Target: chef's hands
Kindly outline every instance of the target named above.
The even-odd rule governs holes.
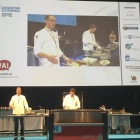
[[[14,105],[9,106],[13,109],[15,108]]]
[[[77,106],[66,106],[63,108],[68,109],[79,109],[79,107]]]
[[[79,109],[78,105],[77,107],[76,105],[76,109]]]
[[[56,58],[57,57],[51,54],[47,54],[47,58],[50,62],[54,64],[58,64],[58,59]]]
[[[70,59],[71,58],[65,57],[64,60],[70,63],[74,61]]]
[[[97,49],[97,51],[102,51],[102,47],[100,46],[98,46]]]

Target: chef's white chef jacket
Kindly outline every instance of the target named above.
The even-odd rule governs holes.
[[[13,114],[24,114],[25,112],[24,107],[27,108],[28,106],[27,100],[26,99],[24,95],[19,95],[21,96],[15,95],[14,96],[13,95],[9,104],[9,106],[13,105],[15,108],[13,110]]]
[[[63,107],[66,106],[65,109],[76,109],[76,107],[80,108],[80,102],[78,96],[74,95],[74,97],[71,97],[70,94],[68,95],[66,95],[63,102]],[[71,108],[67,108],[67,106],[69,107]]]
[[[59,66],[59,56],[60,58],[62,54],[63,54],[59,47],[59,41],[57,33],[53,31],[51,31],[48,29],[45,28],[35,33],[34,40],[34,53],[39,60],[39,65],[42,66]],[[47,58],[39,57],[38,54],[40,52],[42,52],[51,54],[55,56],[56,56],[56,57],[58,60],[58,64],[54,64],[50,62]],[[55,38],[55,42],[54,40]]]
[[[95,39],[95,35],[94,34],[89,32],[89,30],[88,30],[84,32],[83,35],[83,40],[82,38],[83,46],[83,50],[91,50],[92,52],[93,48],[93,45],[87,43],[89,43],[95,44],[95,46],[97,46],[98,48],[98,46]]]

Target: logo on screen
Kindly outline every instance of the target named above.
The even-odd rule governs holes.
[[[127,16],[134,16],[134,12],[132,11],[128,11],[127,14]]]
[[[127,30],[127,26],[124,26],[123,29],[126,30]]]
[[[125,59],[126,61],[130,61],[130,55],[125,55]]]
[[[136,79],[136,76],[131,76],[131,80],[136,81],[137,77]]]
[[[134,44],[133,43],[129,44],[128,42],[126,45],[125,43],[125,48],[128,50],[132,48],[130,47]]]
[[[132,77],[131,75],[131,79],[130,83],[137,83],[137,77],[133,75]]]
[[[123,30],[138,30],[138,27],[131,27],[123,26]]]
[[[15,7],[7,6],[2,6],[1,8],[2,12],[20,12],[20,7],[13,6]]]
[[[136,57],[130,58],[130,55],[126,54],[125,57],[125,61],[133,61],[140,62],[140,59],[134,58]]]
[[[82,138],[87,139],[93,139],[98,140],[102,140],[103,138],[101,134],[96,134],[98,135],[83,135]]]
[[[0,60],[0,70],[9,70],[9,69],[11,66],[11,62],[7,60]]]
[[[125,35],[124,38],[133,39],[140,38],[139,36],[131,35]]]
[[[125,43],[125,48],[128,50],[132,49],[130,50],[133,51],[138,51],[136,52],[140,51],[139,47],[134,47],[136,46],[132,47],[133,45],[133,43],[127,43],[126,45]]]

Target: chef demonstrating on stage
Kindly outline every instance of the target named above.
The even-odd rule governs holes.
[[[59,47],[59,39],[57,33],[53,31],[54,28],[56,24],[56,20],[54,16],[52,15],[47,15],[45,18],[45,23],[46,23],[45,27],[41,30],[35,33],[34,40],[34,53],[39,60],[39,65],[42,66],[59,66],[59,57],[62,57],[65,61],[69,62],[73,61],[72,60],[66,57],[63,53]]]
[[[70,94],[65,96],[65,97],[63,101],[63,108],[66,109],[79,109],[80,107],[80,102],[78,96],[75,95],[76,91],[74,88],[71,88],[70,90]]]
[[[97,28],[96,25],[92,24],[91,26],[90,24],[90,29],[84,32],[83,35],[83,40],[82,38],[83,45],[83,49],[86,57],[87,56],[88,56],[94,52],[92,51],[97,49],[98,50],[102,49],[101,48],[96,42],[94,32],[95,32]]]
[[[25,109],[29,108],[28,107],[28,104],[26,99],[24,95],[21,95],[21,89],[22,88],[18,87],[16,89],[16,95],[12,96],[9,106],[13,109],[13,114],[23,114],[25,113]],[[13,139],[16,140],[18,139],[17,135],[18,137],[18,122],[20,119],[21,131],[21,140],[24,140],[24,118],[22,117],[15,117],[14,120],[15,138]]]

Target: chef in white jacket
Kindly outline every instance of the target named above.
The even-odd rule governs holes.
[[[21,89],[22,88],[18,87],[16,89],[16,95],[12,96],[11,100],[9,104],[9,105],[13,110],[13,114],[23,114],[25,113],[25,109],[29,108],[28,107],[28,104],[26,99],[24,95],[21,95]],[[15,138],[13,139],[16,140],[18,139],[17,135],[18,137],[18,122],[20,119],[21,131],[21,140],[24,140],[24,118],[22,117],[15,117],[14,120]]]
[[[34,40],[34,53],[39,60],[39,65],[42,66],[59,66],[59,57],[62,57],[65,61],[70,62],[71,62],[71,59],[67,58],[63,53],[59,47],[59,39],[57,33],[53,31],[54,28],[56,24],[56,20],[54,16],[52,15],[47,15],[45,18],[45,23],[46,23],[45,27],[41,30],[35,33]]]
[[[83,35],[82,41],[83,43],[83,49],[86,56],[87,54],[87,57],[90,53],[94,52],[92,51],[97,49],[100,50],[101,48],[96,42],[94,32],[95,32],[97,28],[96,25],[92,24],[91,26],[90,24],[90,29],[84,32]]]
[[[73,88],[70,89],[70,94],[66,95],[63,101],[63,108],[66,109],[79,109],[80,107],[80,102],[78,96],[75,95],[76,91],[74,88]]]

